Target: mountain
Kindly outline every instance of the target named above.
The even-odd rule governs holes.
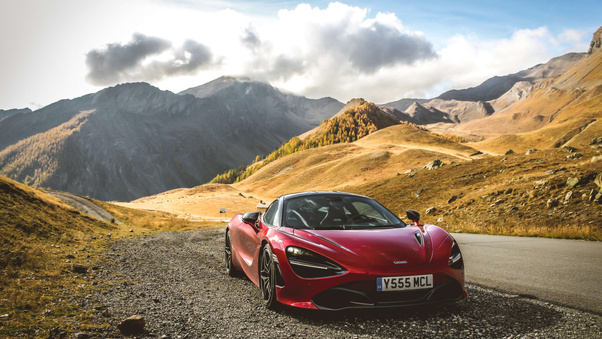
[[[504,76],[495,76],[472,88],[448,91],[432,99],[404,99],[380,105],[384,107],[390,107],[399,111],[396,115],[401,120],[408,121],[422,125],[436,125],[428,127],[443,132],[452,129],[458,125],[490,116],[515,104],[525,98],[534,88],[542,86],[545,82],[564,74],[587,56],[586,53],[571,53],[552,59],[546,63],[537,65],[526,70]],[[497,134],[491,131],[480,133],[473,131],[456,132],[464,137],[478,140],[487,138]]]
[[[32,111],[28,108],[23,108],[25,109],[17,109],[1,110],[0,108],[0,120],[4,119],[5,118],[14,114],[23,113],[27,113]]]
[[[446,100],[471,101],[486,101],[495,100],[508,91],[518,82],[527,81],[533,84],[548,78],[553,78],[565,73],[574,63],[584,58],[585,53],[571,53],[558,57],[556,57],[544,64],[540,64],[525,70],[512,74],[504,76],[495,76],[485,81],[478,86],[471,88],[459,90],[451,90],[444,93],[437,97],[437,99]]]
[[[146,83],[123,84],[72,100],[63,100],[32,112],[12,115],[0,121],[0,173],[18,181],[40,187],[45,187],[104,200],[129,200],[181,187],[191,187],[204,183],[225,170],[251,162],[257,154],[267,154],[283,142],[316,126],[323,120],[335,114],[344,105],[331,98],[314,100],[282,93],[265,83],[233,78],[221,78],[213,82],[178,94],[160,90]]]

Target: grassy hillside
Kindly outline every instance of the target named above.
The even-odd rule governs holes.
[[[459,135],[477,135],[488,139],[474,146],[486,152],[502,154],[509,148],[524,150],[533,147],[542,148],[555,147],[564,143],[571,139],[594,120],[602,118],[602,53],[596,53],[587,56],[578,61],[564,74],[556,78],[547,80],[537,84],[520,95],[521,99],[509,106],[494,113],[490,116],[457,125],[432,126]]]
[[[204,227],[208,224],[192,223],[177,220],[167,213],[151,213],[128,209],[104,203],[102,205],[125,223],[108,223],[97,220],[75,210],[59,199],[44,192],[0,176],[0,315],[7,315],[0,321],[0,337],[47,337],[50,329],[57,327],[67,332],[86,330],[91,326],[87,320],[89,315],[76,304],[75,298],[86,294],[97,283],[94,277],[94,266],[99,264],[98,254],[112,241],[121,237],[141,234],[163,229],[179,229]],[[72,264],[80,264],[87,267],[87,273],[74,273]]]
[[[485,158],[463,163],[449,164],[435,170],[420,169],[411,175],[406,174],[377,180],[348,188],[349,191],[368,195],[380,201],[399,215],[404,215],[405,209],[416,209],[422,213],[424,222],[437,224],[452,232],[474,232],[478,233],[602,240],[602,204],[592,201],[601,188],[594,183],[595,177],[601,173],[602,163],[601,152],[588,147],[577,151],[583,157],[572,160],[566,157],[577,154],[558,149],[538,151],[529,155],[515,154]],[[429,208],[431,213],[425,213]]]
[[[295,137],[284,144],[278,149],[267,156],[262,161],[258,156],[253,164],[246,167],[241,167],[237,169],[232,169],[215,177],[210,183],[223,183],[228,184],[241,181],[248,177],[270,163],[287,155],[314,148],[341,143],[349,143],[360,139],[376,131],[400,123],[394,117],[384,112],[377,106],[362,99],[355,99],[346,105],[343,112],[329,119],[324,120],[317,128],[304,134],[302,138]]]
[[[89,265],[87,257],[101,242],[103,237],[118,230],[116,225],[105,223],[84,215],[66,205],[59,199],[1,176],[0,179],[0,277],[0,314],[7,314],[9,318],[1,320],[0,336],[11,336],[23,335],[28,337],[41,336],[41,329],[56,326],[60,323],[68,323],[72,326],[76,306],[70,298],[60,297],[66,289],[81,293],[92,287],[80,276],[70,273],[70,265],[67,261]],[[68,260],[67,255],[73,255],[74,259]]]
[[[470,155],[478,152],[472,148],[410,125],[400,124],[383,129],[352,143],[330,145],[306,150],[289,155],[262,168],[253,175],[234,187],[250,194],[273,197],[286,193],[308,190],[326,189],[331,190],[345,190],[349,187],[380,178],[395,176],[418,166],[422,167],[434,159],[440,159],[447,162],[471,159]]]

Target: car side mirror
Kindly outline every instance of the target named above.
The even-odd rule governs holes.
[[[260,212],[254,211],[256,212],[248,212],[243,215],[242,220],[246,223],[256,228],[258,228],[257,222],[258,222],[260,216]]]
[[[411,220],[415,225],[418,225],[421,217],[419,213],[420,212],[418,212],[414,210],[406,210],[407,218]]]

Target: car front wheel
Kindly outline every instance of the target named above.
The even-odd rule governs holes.
[[[275,284],[276,284],[275,265],[272,252],[269,244],[265,244],[262,249],[262,253],[260,261],[260,287],[261,291],[265,304],[268,309],[275,309],[280,305],[276,299],[276,295]]]
[[[225,245],[225,256],[226,272],[229,276],[233,277],[238,275],[238,271],[236,269],[233,264],[232,257],[232,248],[231,243],[230,232],[226,230]]]

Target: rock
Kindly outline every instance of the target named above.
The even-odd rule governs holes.
[[[601,190],[602,188],[602,172],[598,174],[594,180],[594,182]]]
[[[558,206],[559,202],[557,199],[553,198],[552,198],[547,201],[547,207],[548,209],[553,208]]]
[[[415,196],[417,199],[420,195],[422,193],[427,190],[425,189],[427,188],[420,188],[415,194]]]
[[[548,181],[544,180],[533,181],[533,186],[537,188],[542,187],[543,187],[548,183],[546,182]]]
[[[75,273],[87,273],[88,269],[88,266],[80,264],[76,264],[74,262],[71,266],[71,271]]]
[[[143,316],[138,315],[134,315],[124,320],[117,326],[119,330],[122,334],[127,335],[139,334],[144,332],[145,321]]]
[[[577,149],[573,147],[569,146],[565,146],[560,149],[564,152],[571,153],[575,153],[573,152],[577,151]]]
[[[602,144],[602,137],[598,137],[593,139],[592,139],[590,143],[590,145],[595,145]]]
[[[565,199],[563,200],[567,201],[570,200],[573,194],[573,191],[569,191],[565,196]]]
[[[592,189],[589,194],[587,200],[591,202],[593,202],[595,198],[596,194],[596,191],[593,189]]]
[[[584,156],[580,153],[574,153],[572,154],[571,154],[567,156],[566,155],[566,159],[571,160],[578,159]]]
[[[444,165],[442,161],[439,159],[434,159],[434,160],[430,162],[430,163],[423,167],[429,170],[433,170],[439,168]]]
[[[436,207],[429,207],[431,208],[427,208],[425,212],[425,215],[435,214],[437,211]]]
[[[582,182],[580,177],[574,178],[569,177],[567,180],[566,184],[569,188],[573,188]]]
[[[538,151],[538,149],[534,148],[532,148],[528,150],[525,154],[525,155],[529,155],[534,153]]]
[[[594,34],[587,53],[589,55],[600,52],[602,49],[602,27],[600,27]]]
[[[455,196],[450,197],[450,199],[448,201],[449,205],[450,204],[456,201],[459,197],[454,195]]]
[[[591,146],[591,148],[595,150],[600,149],[602,149],[602,144],[599,144]]]
[[[512,149],[508,149],[510,150],[506,151],[505,155],[510,155],[515,153]]]
[[[75,259],[75,256],[71,255],[73,254],[69,254],[65,257],[68,259]]]
[[[55,327],[50,330],[48,334],[48,339],[61,339],[66,338],[67,334],[64,330],[59,327]]]
[[[591,162],[595,162],[600,161],[602,160],[602,156],[595,156],[591,158]]]
[[[130,229],[129,232],[132,233],[134,232],[133,229]]]
[[[88,339],[93,337],[90,334],[82,332],[80,332],[73,335],[73,337],[77,339]]]

